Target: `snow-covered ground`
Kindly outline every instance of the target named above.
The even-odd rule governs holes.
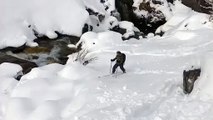
[[[159,29],[166,33],[163,37],[155,36],[150,36],[149,38],[140,40],[132,39],[128,41],[122,41],[121,34],[107,31],[99,33],[89,32],[85,33],[81,38],[78,44],[82,43],[83,51],[88,54],[79,58],[79,54],[71,54],[66,65],[52,64],[36,68],[29,73],[23,76],[19,83],[13,78],[21,71],[21,67],[17,65],[6,63],[0,64],[0,120],[213,120],[213,95],[212,91],[213,87],[212,65],[213,55],[213,24],[208,21],[208,16],[204,14],[199,14],[187,9],[183,9],[172,16],[169,22]],[[201,67],[201,77],[196,82],[193,92],[189,95],[184,94],[182,88],[183,74],[183,70],[192,68]],[[110,59],[115,57],[117,49],[126,54],[127,58],[125,65],[127,73],[121,75],[121,70],[117,69],[116,75],[109,76],[111,62]],[[81,64],[85,61],[93,59],[86,65]]]
[[[213,106],[211,88],[212,90],[211,75],[212,68],[210,67],[212,58],[213,44],[213,33],[211,29],[203,29],[185,32],[177,32],[180,36],[174,36],[157,37],[141,40],[133,40],[122,42],[120,34],[112,32],[94,33],[90,32],[83,35],[81,40],[86,44],[82,45],[89,51],[85,59],[96,57],[96,59],[84,67],[80,62],[74,60],[75,55],[70,55],[70,59],[66,65],[53,64],[38,68],[33,69],[30,73],[22,77],[21,81],[17,85],[13,91],[7,97],[8,101],[3,101],[1,108],[2,120],[67,120],[73,119],[74,120],[151,120],[212,120]],[[202,70],[202,74],[196,85],[195,90],[191,95],[187,95],[183,94],[182,85],[182,73],[184,69],[188,69],[192,66],[196,67],[201,65]],[[110,59],[114,57],[117,50],[124,52],[127,56],[125,67],[128,73],[119,75],[122,72],[118,69],[115,76],[104,76],[109,74],[110,63]],[[183,39],[187,34],[192,36],[188,39]],[[5,94],[1,92],[1,96],[6,100]]]

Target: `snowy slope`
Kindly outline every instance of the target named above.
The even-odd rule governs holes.
[[[57,31],[63,34],[73,35],[80,36],[82,31],[82,28],[87,20],[89,15],[85,9],[83,2],[80,0],[65,0],[62,2],[58,0],[18,0],[20,1],[12,0],[0,0],[0,28],[1,26],[0,33],[0,48],[3,48],[9,46],[17,47],[22,45],[26,43],[31,46],[36,44],[31,44],[35,38],[33,31],[34,29],[40,34],[46,35],[50,38],[54,38],[58,35],[54,32]]]
[[[177,24],[171,16],[169,23],[165,24],[165,29],[160,29],[167,33],[162,37],[157,36],[139,40],[133,39],[126,41],[122,41],[121,34],[107,31],[98,33],[90,32],[85,33],[81,38],[78,44],[82,43],[83,52],[87,55],[80,58],[78,53],[70,55],[66,65],[52,64],[33,69],[30,73],[24,75],[18,83],[14,78],[17,73],[21,70],[20,66],[6,63],[0,65],[0,86],[4,86],[0,88],[0,120],[213,120],[213,110],[212,75],[213,43],[212,39],[213,37],[212,22],[207,21],[209,16],[203,14],[199,14],[187,9],[186,13],[177,12],[173,17],[179,18]],[[182,88],[182,74],[183,70],[193,67],[201,67],[202,72],[200,77],[195,86],[193,93],[189,95],[184,94]],[[124,52],[127,56],[127,60],[125,66],[127,73],[122,75],[119,68],[116,74],[112,76],[108,75],[110,71],[110,59],[114,57],[117,50]],[[86,65],[82,65],[85,61],[93,59]]]
[[[15,78],[18,73],[22,71],[22,70],[21,66],[15,64],[9,63],[4,63],[0,65],[0,77],[1,75],[0,84],[0,109],[1,107],[0,112],[0,120],[3,120],[3,115],[4,117],[3,113],[5,113],[5,109],[7,105],[8,100],[9,102],[10,95],[14,88],[18,83],[17,79],[16,81]]]
[[[190,33],[196,35],[188,39],[183,40],[176,36],[158,37],[139,41],[132,39],[133,40],[122,42],[120,34],[111,32],[95,33],[90,32],[83,35],[81,41],[84,41],[84,46],[89,52],[85,59],[96,57],[97,59],[84,67],[80,62],[74,60],[75,55],[71,55],[68,63],[64,66],[57,64],[53,64],[34,69],[28,74],[23,77],[14,90],[3,114],[7,115],[2,120],[56,120],[60,119],[65,120],[92,120],[96,119],[111,120],[212,120],[213,106],[212,98],[209,94],[212,85],[208,81],[213,79],[204,77],[211,75],[211,68],[207,67],[203,64],[212,59],[213,41],[212,43],[213,34],[212,29],[191,30]],[[205,79],[205,89],[199,87],[199,81],[197,84],[194,93],[188,96],[182,93],[182,71],[193,66],[198,66],[202,65],[202,70],[207,71],[205,76],[200,77],[200,82]],[[127,54],[127,60],[125,66],[127,70],[126,74],[115,76],[104,76],[109,73],[110,58],[113,58],[116,50],[120,50]],[[118,69],[117,74],[122,73]],[[205,91],[209,91],[207,94]]]

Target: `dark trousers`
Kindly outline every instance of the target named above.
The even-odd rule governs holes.
[[[116,73],[115,72],[118,66],[119,68],[120,66],[120,68],[123,72],[124,74],[125,72],[125,70],[123,66],[125,64],[119,64],[117,63],[113,66],[112,73]]]

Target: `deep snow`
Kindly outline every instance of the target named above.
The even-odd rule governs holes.
[[[208,15],[195,13],[176,2],[177,10],[167,23],[158,30],[166,33],[163,37],[149,35],[149,38],[140,40],[132,39],[128,41],[122,41],[122,35],[118,33],[108,31],[99,33],[89,32],[84,34],[78,44],[82,43],[82,54],[71,54],[66,65],[52,64],[36,68],[26,75],[24,75],[18,83],[14,78],[21,71],[21,67],[17,65],[6,63],[0,65],[0,120],[212,120],[213,109],[212,76],[213,44],[212,38],[213,38],[212,22],[208,20]],[[196,82],[193,92],[189,95],[184,94],[182,88],[182,74],[183,70],[192,68],[201,67],[202,72],[201,76]],[[117,50],[124,52],[127,56],[127,60],[125,66],[127,73],[121,75],[121,70],[118,69],[116,75],[112,76],[107,76],[110,71],[110,59],[114,57]],[[94,60],[86,65],[82,64],[88,60]],[[125,27],[130,24],[124,24]]]
[[[139,41],[134,39],[124,42],[120,39],[121,35],[117,33],[109,32],[98,33],[98,34],[90,32],[83,35],[81,40],[85,42],[84,46],[89,52],[85,59],[89,59],[94,57],[98,57],[89,64],[84,66],[79,62],[75,60],[75,55],[71,55],[68,63],[64,66],[57,64],[53,64],[38,68],[33,69],[30,73],[24,76],[12,92],[4,112],[5,116],[4,120],[56,120],[60,119],[67,120],[71,119],[78,120],[102,119],[105,120],[190,120],[212,120],[212,116],[213,111],[211,75],[212,68],[210,67],[212,58],[213,43],[211,39],[213,37],[213,33],[211,29],[203,29],[199,30],[189,31],[196,35],[190,39],[182,40],[175,36],[154,38]],[[191,95],[184,95],[182,88],[182,73],[184,69],[189,69],[192,65],[196,67],[201,65],[203,74],[196,84],[195,89]],[[109,74],[110,62],[110,58],[113,58],[117,49],[127,54],[127,60],[125,66],[128,72],[122,75],[114,76],[100,77]],[[118,69],[117,74],[122,73]],[[209,36],[203,36],[204,33]]]

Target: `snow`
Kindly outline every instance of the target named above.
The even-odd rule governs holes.
[[[108,32],[97,33],[89,32],[84,34],[78,44],[82,44],[83,50],[89,51],[83,59],[84,60],[90,59],[92,55],[98,58],[86,65],[82,65],[81,61],[76,60],[76,54],[70,55],[69,60],[65,66],[57,64],[52,64],[33,69],[30,73],[24,76],[13,91],[10,100],[4,113],[4,120],[46,120],[51,119],[55,120],[59,119],[66,120],[70,119],[79,120],[102,119],[109,120],[148,120],[163,120],[167,119],[178,120],[180,119],[185,120],[212,120],[213,104],[210,90],[212,90],[211,79],[211,65],[213,44],[211,39],[213,36],[211,29],[191,31],[196,36],[185,40],[174,36],[162,37],[153,37],[149,39],[144,39],[139,41],[135,39],[128,41],[122,41],[120,33]],[[191,95],[184,95],[182,88],[182,71],[192,66],[202,66],[203,73],[197,82],[195,89]],[[127,56],[127,60],[125,66],[127,73],[120,76],[121,70],[117,70],[118,75],[102,77],[103,76],[109,74],[110,63],[110,59],[114,57],[117,50],[124,52]],[[186,34],[183,32],[178,34],[184,36]],[[201,36],[205,33],[207,36]]]
[[[212,24],[208,19],[207,15],[194,12],[190,10],[185,12],[177,10],[173,17],[163,26],[161,28],[165,33],[163,37],[154,36],[150,33],[149,38],[138,40],[132,38],[128,41],[123,41],[121,34],[109,31],[101,32],[97,33],[93,32],[88,32],[82,35],[79,42],[76,46],[68,45],[71,47],[75,47],[81,44],[83,49],[78,53],[69,55],[69,59],[65,65],[55,64],[50,64],[45,66],[32,69],[32,71],[22,77],[19,83],[15,78],[22,70],[19,65],[4,63],[0,65],[0,120],[212,120],[213,109],[212,76],[213,44],[212,40],[213,36]],[[188,95],[183,93],[182,81],[183,71],[191,68],[193,66],[197,68],[201,67],[201,75],[196,82],[193,92]],[[126,54],[127,58],[125,65],[127,73],[124,74],[118,69],[115,75],[109,76],[111,63],[110,59],[115,57],[116,52],[118,50]],[[135,28],[132,25],[124,22],[123,26],[132,30]],[[54,35],[52,28],[48,33],[50,37]],[[70,2],[64,1],[68,7]],[[54,5],[58,1],[52,1]],[[75,5],[81,5],[77,1]],[[4,42],[0,45],[5,45]],[[13,43],[16,45],[20,43]],[[174,17],[181,19],[176,19]]]
[[[0,120],[4,119],[3,118],[3,114],[5,111],[8,100],[9,102],[9,97],[14,88],[18,83],[18,82],[15,78],[22,70],[21,66],[15,64],[9,63],[4,63],[0,65],[0,79],[1,77],[0,82]]]
[[[101,0],[86,0],[81,0],[84,2],[85,6],[89,7],[87,8],[92,8],[93,10],[102,14],[111,14],[111,12],[115,10],[115,0],[102,0],[103,1],[105,2],[103,3],[101,3]],[[107,11],[106,9],[105,11],[106,7],[108,7]]]
[[[88,8],[94,11],[95,12],[97,13],[95,14],[101,15],[103,16],[103,20],[100,20],[97,15],[90,15],[87,22],[88,24],[92,25],[93,29],[93,31],[97,32],[101,32],[111,29],[116,26],[118,25],[118,21],[116,17],[112,16],[112,13],[116,11],[115,6],[115,0],[83,0],[84,5],[85,5],[87,9]]]
[[[22,0],[18,1],[12,0],[0,0],[0,18],[1,16],[0,25],[1,28],[0,33],[0,48],[3,48],[9,46],[17,47],[27,43],[31,44],[35,38],[33,31],[34,30],[41,34],[48,36],[49,38],[53,38],[57,37],[56,31],[61,32],[59,33],[71,35],[80,36],[82,31],[82,28],[86,22],[89,16],[86,10],[85,10],[83,2],[76,0],[65,0],[62,2],[58,0]]]
[[[101,14],[105,14],[105,12],[104,7],[102,3],[100,3],[100,0],[83,0],[84,4],[89,8],[91,8],[95,11],[97,12],[97,11],[101,13]],[[94,1],[95,1],[95,2],[94,3]]]
[[[123,35],[124,38],[128,38],[129,36],[133,36],[136,34],[134,32],[135,28],[133,23],[126,21],[122,21],[120,22],[119,23],[119,27],[125,29],[126,29],[126,33],[124,34]],[[137,29],[137,28],[136,27],[136,29]]]
[[[90,18],[90,23],[94,25],[93,28],[94,28],[93,31],[96,32],[101,32],[111,29],[119,24],[118,20],[114,17],[109,15],[110,14],[105,14],[105,18],[102,22],[98,21],[96,17],[94,19],[91,15]]]
[[[193,11],[189,8],[183,5],[183,3],[182,5],[180,1],[175,1],[174,6],[172,6],[172,11],[173,15],[172,17],[168,19],[166,23],[160,27],[158,29],[156,32],[163,31],[167,31],[174,28],[182,22],[189,17],[190,13],[191,15]]]
[[[203,68],[202,76],[204,77],[200,78],[200,82],[196,84],[196,91],[195,89],[194,94],[197,94],[198,91],[199,95],[200,95],[206,99],[213,98],[212,88],[213,83],[212,80],[212,71],[213,71],[211,66],[212,64],[212,62],[211,62],[213,58],[212,55],[212,53],[204,55],[203,59],[201,65],[202,63],[202,70]]]
[[[195,30],[208,28],[211,29],[212,27],[212,23],[209,18],[210,18],[210,16],[206,14],[200,13],[196,13],[198,12],[193,11],[189,8],[188,8],[180,3],[180,1],[176,1],[174,6],[173,7],[173,16],[169,19],[168,20],[165,24],[159,27],[156,31],[156,33],[160,33],[162,30],[162,32],[166,32],[165,35],[172,35],[175,33],[176,35],[174,36],[180,36],[179,33],[176,33],[178,30],[178,32],[182,31],[186,33],[180,33],[181,34],[185,34],[183,39],[187,39],[194,35],[189,33],[191,32],[186,32],[184,31],[191,30]]]
[[[134,27],[134,24],[130,22],[126,21],[123,21],[119,22],[119,27],[127,29],[127,31],[133,31]]]

